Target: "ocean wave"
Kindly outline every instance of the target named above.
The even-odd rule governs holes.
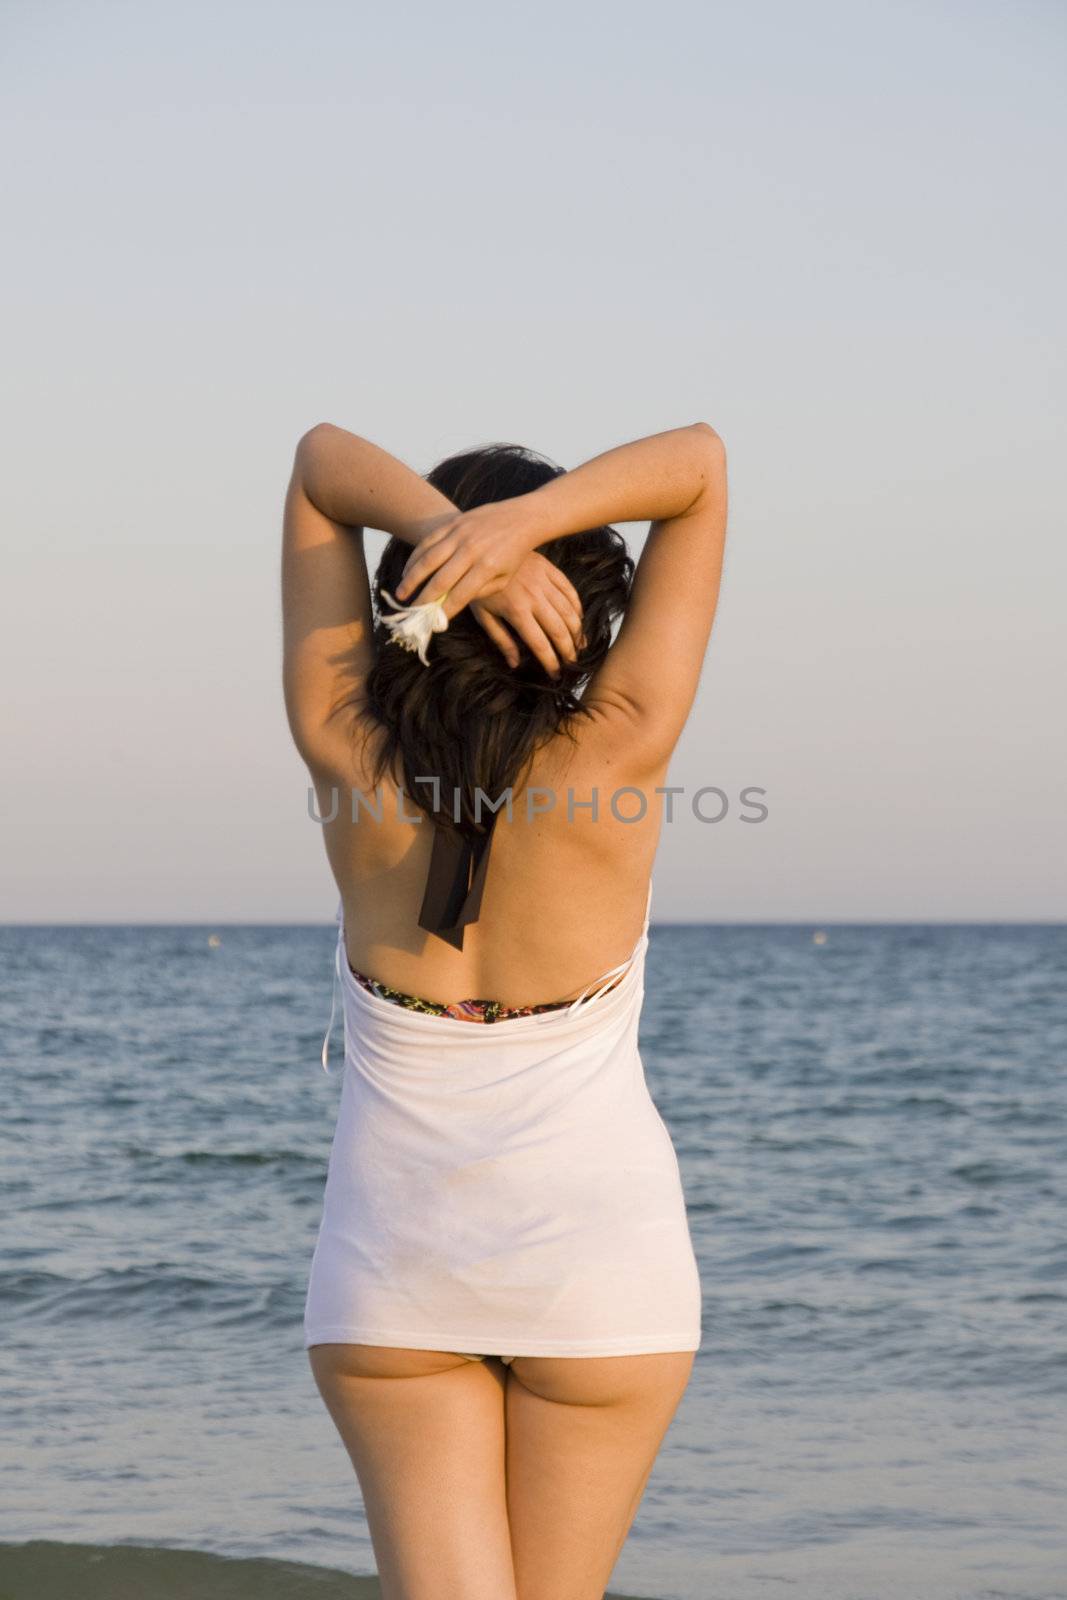
[[[172,1326],[176,1317],[194,1318],[199,1326],[221,1326],[248,1322],[258,1327],[296,1324],[303,1285],[297,1278],[283,1282],[249,1282],[233,1276],[193,1273],[162,1263],[118,1268],[110,1267],[81,1277],[46,1271],[11,1271],[0,1273],[0,1303],[11,1301],[26,1321],[67,1323],[134,1318],[151,1322],[161,1320]]]

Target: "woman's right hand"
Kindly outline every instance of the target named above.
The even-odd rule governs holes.
[[[434,518],[436,526],[416,545],[394,594],[402,604],[420,604],[446,595],[442,606],[449,620],[473,600],[487,598],[500,592],[511,582],[526,559],[546,537],[526,503],[531,496],[523,495]]]

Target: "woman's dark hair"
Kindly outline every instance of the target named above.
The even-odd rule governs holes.
[[[520,653],[519,666],[511,668],[467,607],[451,619],[447,631],[431,636],[428,667],[412,652],[390,644],[391,634],[382,622],[382,588],[394,594],[412,547],[392,537],[384,550],[373,581],[375,662],[365,682],[365,706],[381,730],[373,781],[375,788],[388,767],[410,803],[432,816],[443,828],[472,838],[485,833],[494,816],[483,800],[480,821],[475,816],[476,788],[495,805],[520,779],[537,749],[559,731],[574,739],[572,722],[588,713],[576,693],[598,668],[611,645],[612,625],[628,603],[635,568],[623,539],[612,527],[604,526],[548,541],[537,549],[571,581],[581,601],[585,644],[574,664],[561,658],[559,675],[554,680],[511,628]],[[564,471],[535,452],[510,444],[489,444],[448,457],[426,476],[460,511],[531,492]],[[439,778],[438,809],[434,810],[434,787],[424,780]]]

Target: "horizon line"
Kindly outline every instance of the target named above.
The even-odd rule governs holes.
[[[683,919],[651,918],[650,927],[770,927],[822,929],[868,927],[1067,927],[1067,918],[1004,917],[1000,918],[944,918],[874,917],[870,918],[797,919]],[[177,919],[158,921],[116,919],[112,920],[18,921],[0,919],[0,928],[18,929],[79,927],[84,928],[246,928],[331,927],[336,925],[335,918],[324,919],[250,920],[232,920]]]

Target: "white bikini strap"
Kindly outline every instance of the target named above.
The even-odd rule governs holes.
[[[343,901],[340,901],[335,918],[338,930],[333,967],[330,1016],[321,1051],[321,1062],[324,1071],[329,1075],[328,1060],[329,1043],[334,1023],[338,985],[341,976],[340,967],[340,959],[342,939]]]
[[[646,905],[646,910],[643,929],[637,945],[629,958],[611,969],[589,985],[582,992],[567,1008],[566,1015],[570,1015],[580,1008],[587,995],[592,1002],[620,974],[625,972],[636,958],[647,933],[648,923],[652,892],[652,884],[650,880]]]
[[[610,983],[617,975],[625,971],[631,964],[634,958],[633,954],[630,958],[611,969],[585,988],[581,993],[567,1008],[567,1016],[571,1014],[580,1008],[581,1004],[588,994],[590,1000],[595,999]],[[595,990],[592,995],[589,990]]]

